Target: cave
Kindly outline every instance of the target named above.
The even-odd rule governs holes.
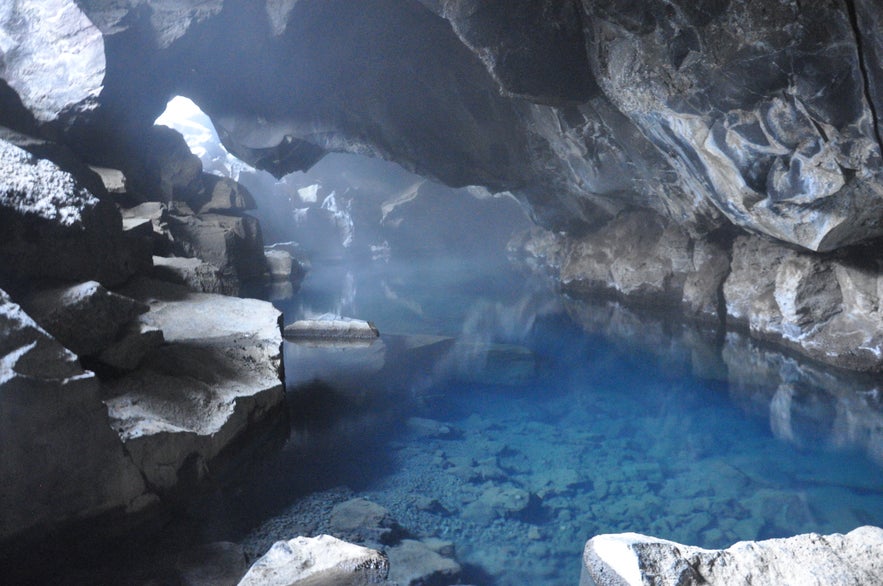
[[[581,584],[880,583],[883,579],[883,378],[883,9],[871,0],[359,0],[13,0],[0,7],[0,574],[9,584]]]

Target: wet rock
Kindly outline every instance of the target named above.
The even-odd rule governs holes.
[[[331,511],[330,526],[335,535],[348,541],[384,544],[395,543],[403,530],[392,517],[388,510],[377,504],[362,498],[355,498],[336,505]]]
[[[723,286],[728,315],[736,321],[747,324],[752,335],[791,346],[816,359],[851,369],[877,371],[883,368],[883,339],[880,334],[883,318],[879,310],[878,280],[882,277],[876,265],[854,259],[817,256],[791,249],[761,238],[745,236],[737,239],[733,248],[732,271]]]
[[[370,340],[379,337],[379,330],[370,322],[354,318],[344,317],[333,314],[323,314],[314,318],[296,321],[284,327],[284,334],[286,338],[323,339],[339,339]]]
[[[254,563],[240,582],[238,586],[286,586],[332,584],[342,586],[356,586],[385,582],[390,569],[390,563],[385,555],[377,551],[342,541],[328,535],[321,535],[313,538],[298,537],[291,540],[278,542],[262,557]]]
[[[121,283],[135,273],[150,266],[149,251],[125,237],[119,212],[111,204],[102,202],[92,195],[70,175],[46,160],[39,160],[18,148],[0,139],[0,257],[4,271],[17,279],[32,278],[46,278],[70,281],[96,280],[107,286]]]
[[[476,522],[489,522],[498,517],[513,517],[527,509],[531,504],[531,495],[528,491],[511,486],[497,486],[493,485],[486,488],[476,500],[465,507],[462,513],[463,517]]]
[[[89,356],[99,354],[114,343],[133,320],[148,310],[148,306],[135,300],[109,291],[94,280],[79,284],[60,288],[40,291],[28,297],[24,305],[37,322],[70,350],[81,356]]]
[[[166,344],[148,354],[137,371],[108,382],[106,403],[113,427],[125,444],[126,449],[151,485],[162,490],[172,489],[181,482],[202,478],[205,465],[252,424],[265,416],[282,402],[280,313],[267,302],[191,292],[184,288],[163,282],[138,279],[126,288],[125,293],[150,305],[150,311],[141,317],[144,324],[163,330]]]
[[[0,505],[4,512],[0,519],[0,541],[28,530],[54,526],[111,512],[135,511],[152,502],[139,471],[125,453],[122,445],[110,426],[106,409],[101,400],[99,383],[93,373],[82,370],[75,356],[41,328],[4,292],[0,290]]]
[[[388,549],[387,554],[389,558],[389,580],[403,586],[428,586],[457,583],[461,569],[460,565],[454,560],[441,555],[422,542],[405,538],[397,545]]]
[[[759,585],[850,584],[869,584],[877,582],[883,570],[883,529],[865,526],[846,534],[821,535],[810,533],[789,538],[752,542],[740,542],[725,550],[707,550],[632,533],[596,536],[587,543],[584,551],[582,584],[599,586],[628,584],[635,585],[657,582],[687,585],[700,584],[721,585],[748,583]]]
[[[693,314],[717,317],[720,300],[720,287],[730,267],[726,251],[704,239],[698,244],[681,227],[652,212],[634,212],[621,215],[595,232],[573,243],[564,253],[560,273],[561,283],[570,291],[582,294],[613,293],[627,298],[631,301],[657,306],[682,304]]]

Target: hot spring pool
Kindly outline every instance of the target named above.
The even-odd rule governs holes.
[[[284,351],[292,432],[285,446],[225,489],[203,521],[206,538],[239,541],[256,556],[277,540],[332,531],[328,518],[332,505],[360,496],[383,506],[412,536],[452,541],[467,584],[578,584],[584,542],[597,533],[633,531],[705,547],[725,547],[735,542],[811,532],[845,532],[864,524],[883,524],[883,416],[874,382],[841,376],[760,345],[738,333],[723,333],[630,312],[612,302],[580,303],[564,300],[546,286],[503,265],[490,268],[436,260],[402,266],[329,267],[312,273],[295,299],[281,305],[288,320],[329,311],[374,321],[383,335],[372,346],[330,347],[286,343]]]

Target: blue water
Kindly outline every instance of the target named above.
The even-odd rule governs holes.
[[[490,266],[438,259],[426,262],[325,267],[310,274],[294,300],[279,303],[288,320],[329,311],[374,321],[383,336],[370,346],[328,348],[285,343],[285,361],[292,429],[286,445],[249,473],[223,497],[224,523],[211,537],[238,540],[255,556],[276,540],[334,531],[328,520],[332,505],[359,496],[380,504],[414,537],[452,541],[468,584],[578,584],[584,541],[599,533],[633,531],[704,547],[725,547],[740,540],[773,538],[807,532],[845,532],[864,524],[883,525],[883,417],[874,381],[839,374],[760,345],[737,332],[724,333],[684,324],[675,317],[635,313],[606,300],[593,304],[566,300],[542,280],[526,276],[503,264]]]

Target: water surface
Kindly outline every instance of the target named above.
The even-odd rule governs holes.
[[[292,434],[283,449],[242,479],[235,496],[224,493],[226,519],[214,536],[242,541],[255,555],[277,540],[329,531],[329,508],[348,498],[363,497],[385,506],[405,529],[417,537],[436,537],[453,542],[470,584],[577,584],[584,541],[598,533],[633,531],[704,547],[725,547],[739,540],[772,538],[806,532],[845,532],[864,524],[883,524],[883,495],[880,400],[874,382],[841,375],[766,348],[739,334],[712,331],[670,319],[635,314],[610,301],[590,304],[565,301],[547,285],[501,264],[491,267],[437,259],[403,265],[381,263],[325,267],[310,274],[295,299],[280,304],[288,320],[329,311],[374,321],[383,335],[375,345],[335,349],[286,343],[285,352]]]

